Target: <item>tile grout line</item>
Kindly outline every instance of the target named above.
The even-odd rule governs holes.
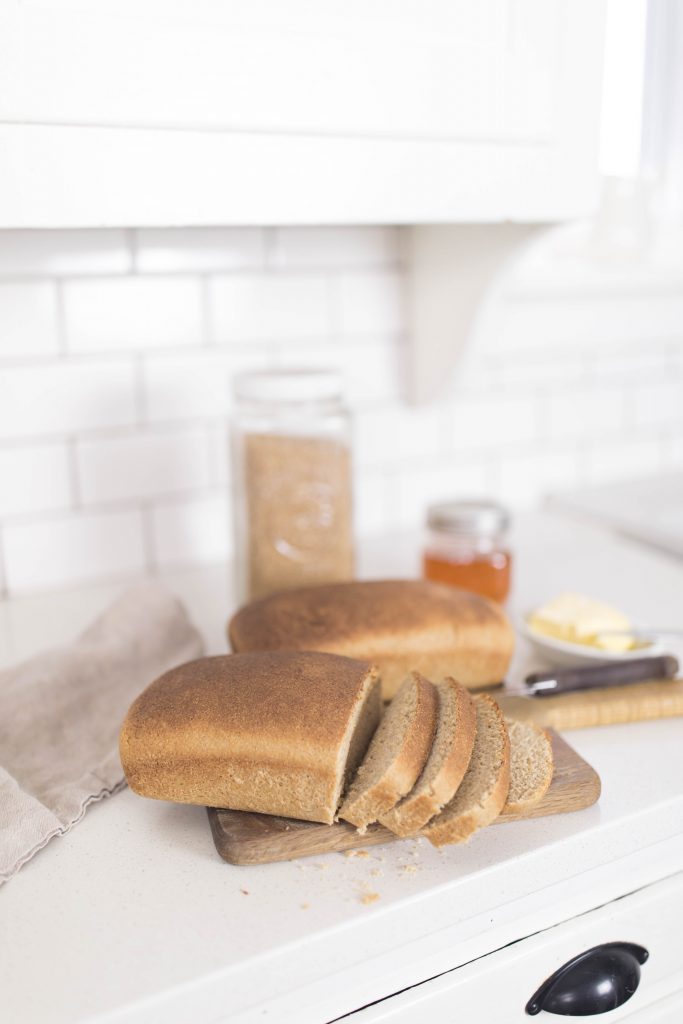
[[[67,329],[66,306],[64,287],[64,281],[58,278],[54,279],[55,297],[55,329],[58,347],[58,358],[60,362],[66,361],[70,355],[67,339]]]
[[[76,511],[82,509],[82,495],[80,483],[80,475],[78,465],[77,440],[76,436],[71,436],[66,439],[67,451],[69,481],[71,493],[72,508]]]
[[[4,523],[0,520],[0,597],[2,598],[9,597],[9,582],[7,578],[5,553],[4,548]]]

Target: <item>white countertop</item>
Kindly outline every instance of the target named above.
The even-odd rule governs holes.
[[[498,826],[482,831],[467,846],[435,851],[422,839],[373,848],[365,858],[332,854],[299,862],[235,868],[217,858],[204,809],[146,801],[127,791],[94,806],[68,836],[53,841],[0,890],[0,996],[3,1020],[22,1024],[94,1021],[158,1022],[275,1020],[279,1024],[327,1020],[678,870],[683,854],[683,786],[679,771],[683,721],[674,720],[572,732],[569,741],[600,772],[604,791],[598,806],[574,814]],[[683,620],[683,565],[596,529],[547,514],[524,517],[516,528],[516,587],[511,609],[528,607],[567,587],[582,589],[621,605],[637,622]],[[99,587],[72,593],[17,600],[0,609],[0,661],[8,661],[73,635],[121,588]],[[229,606],[225,571],[208,569],[165,578],[186,602],[213,651],[224,650],[222,637]],[[401,575],[415,566],[415,549],[406,539],[371,546],[363,560],[363,574]],[[523,648],[516,657],[517,670],[528,664]],[[366,893],[378,894],[376,902],[363,903]]]

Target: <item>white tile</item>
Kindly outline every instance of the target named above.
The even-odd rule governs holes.
[[[86,514],[37,522],[4,526],[3,534],[7,588],[11,594],[110,577],[127,576],[143,571],[145,564],[141,515],[132,511],[107,514]]]
[[[532,351],[571,351],[577,348],[587,350],[619,344],[639,343],[657,339],[674,339],[683,333],[683,297],[672,294],[642,296],[627,293],[617,297],[606,296],[565,298],[557,296],[500,301],[492,311],[480,336],[482,350],[497,352]]]
[[[585,388],[544,395],[541,401],[541,433],[553,438],[585,437],[599,440],[604,433],[615,433],[624,427],[626,412],[625,396],[620,388],[585,387]]]
[[[503,501],[517,507],[529,507],[537,503],[550,493],[571,488],[578,483],[578,460],[576,451],[572,449],[549,452],[534,452],[518,455],[503,455],[500,460],[499,477],[499,494]]]
[[[125,360],[105,360],[94,362],[56,362],[41,366],[26,366],[6,368],[0,373],[0,437],[24,437],[78,431],[130,424],[136,418],[134,372],[132,362]]]
[[[114,273],[125,273],[131,269],[131,255],[125,232],[118,229],[66,229],[62,230],[0,230],[0,275],[80,275]]]
[[[655,474],[662,468],[663,444],[658,438],[642,439],[632,438],[618,443],[608,444],[591,444],[586,454],[586,461],[588,480],[592,483],[600,484]]]
[[[0,358],[7,357],[17,358],[55,353],[58,349],[56,292],[54,284],[46,283],[12,283],[0,284]]]
[[[209,484],[209,455],[207,435],[203,429],[159,434],[137,434],[122,438],[114,438],[82,442],[77,445],[77,461],[80,497],[85,504],[166,495],[204,487]]]
[[[279,341],[326,337],[331,330],[328,285],[324,275],[298,273],[274,274],[244,274],[215,277],[210,283],[210,315],[212,340],[220,343],[234,341]]]
[[[396,339],[386,341],[348,342],[289,344],[278,347],[274,357],[274,365],[285,368],[299,368],[320,367],[336,369],[341,373],[344,383],[345,400],[352,406],[381,401],[398,401],[405,389],[405,357],[404,346]]]
[[[232,478],[232,459],[229,424],[222,424],[216,425],[210,425],[207,430],[209,458],[209,468],[210,484],[227,488]]]
[[[132,277],[65,282],[64,293],[67,345],[73,352],[94,352],[125,349],[167,348],[198,345],[202,342],[201,296],[199,282],[189,278],[171,276],[167,277]]]
[[[639,386],[635,393],[635,421],[639,425],[659,424],[663,425],[680,423],[683,418],[683,377],[677,376],[669,381],[656,384]]]
[[[393,511],[390,504],[390,486],[383,471],[367,471],[354,473],[354,531],[357,536],[370,536],[385,532],[390,525]]]
[[[398,271],[368,271],[364,272],[338,274],[334,281],[338,323],[337,328],[340,334],[390,334],[402,332],[406,327],[404,304],[404,276]]]
[[[537,403],[533,397],[498,396],[490,397],[459,395],[451,403],[445,427],[447,446],[457,451],[475,450],[484,447],[494,447],[529,441],[537,436],[538,426]]]
[[[613,381],[632,378],[648,380],[662,378],[671,373],[674,366],[674,358],[669,346],[652,344],[648,342],[635,349],[624,346],[607,353],[594,353],[588,366],[588,372],[592,379],[602,378]]]
[[[265,353],[260,353],[202,350],[192,355],[151,357],[146,360],[143,372],[146,413],[149,421],[158,421],[193,418],[214,418],[227,416],[231,406],[231,382],[236,372],[263,368],[267,365]]]
[[[0,517],[55,510],[69,506],[72,500],[68,450],[66,443],[34,446],[22,445],[17,448],[0,448]]]
[[[156,506],[151,513],[154,559],[156,564],[162,567],[224,561],[232,548],[230,508],[228,497],[222,489],[206,496],[186,501]]]
[[[265,259],[265,230],[258,227],[237,228],[205,227],[197,228],[140,229],[136,233],[136,270],[144,272],[176,272],[193,271],[198,272],[228,270],[263,266]]]
[[[683,434],[669,438],[663,447],[663,468],[667,470],[683,467]]]
[[[589,377],[585,357],[579,353],[571,354],[560,353],[549,357],[545,353],[533,352],[534,353],[501,354],[496,361],[496,379],[506,392],[511,393],[518,389],[541,388],[546,385],[569,384],[577,384]]]
[[[403,406],[398,408],[390,407],[359,411],[354,420],[355,454],[359,467],[378,467],[418,461],[433,457],[440,451],[442,443],[442,423],[440,409],[431,407],[418,408]]]
[[[398,228],[386,226],[341,227],[288,227],[275,229],[271,258],[273,265],[290,268],[346,268],[388,266],[398,263],[400,256],[400,237]]]
[[[482,460],[468,463],[451,460],[440,465],[403,469],[395,479],[396,499],[391,511],[391,527],[417,529],[425,524],[427,506],[437,501],[487,497],[492,494],[494,479],[494,467],[491,462]]]

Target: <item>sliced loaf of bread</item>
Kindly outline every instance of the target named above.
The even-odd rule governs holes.
[[[507,798],[510,779],[510,742],[504,717],[497,703],[489,695],[482,695],[475,699],[477,725],[474,746],[469,766],[461,784],[452,800],[427,824],[422,833],[436,846],[464,842],[478,829],[487,825],[500,814]]]
[[[543,729],[533,723],[507,720],[511,751],[510,784],[507,801],[503,810],[516,813],[524,813],[534,807],[542,798],[549,788],[553,774],[553,753],[549,736]]]
[[[437,727],[432,748],[425,766],[413,789],[391,810],[379,816],[379,821],[397,835],[406,836],[415,834],[453,797],[463,778],[468,767],[474,744],[476,731],[476,713],[474,700],[466,689],[450,677],[437,686],[439,705]]]
[[[351,823],[362,831],[393,807],[399,799],[411,790],[424,767],[432,747],[437,721],[438,703],[436,687],[417,672],[413,672],[407,677],[386,711],[372,739],[366,754],[339,809],[338,816]]]

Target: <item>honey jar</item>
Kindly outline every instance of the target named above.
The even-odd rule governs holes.
[[[423,561],[423,574],[426,579],[448,584],[472,591],[502,603],[508,596],[511,579],[511,554],[507,546],[506,537],[510,522],[509,513],[500,505],[491,501],[472,500],[439,503],[429,507],[427,515],[428,532]]]

